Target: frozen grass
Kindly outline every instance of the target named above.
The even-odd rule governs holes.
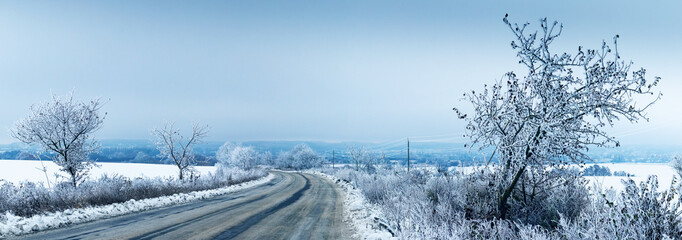
[[[266,176],[268,172],[264,169],[243,170],[208,167],[197,167],[193,178],[183,181],[177,181],[177,168],[171,165],[123,163],[100,163],[101,167],[92,169],[90,178],[76,188],[64,183],[64,179],[57,178],[53,175],[58,172],[58,167],[51,162],[8,160],[0,160],[0,237],[10,235],[20,234],[113,216],[210,197],[238,190],[260,182],[241,184]],[[47,169],[49,185],[46,181],[46,174],[40,170],[44,165]]]

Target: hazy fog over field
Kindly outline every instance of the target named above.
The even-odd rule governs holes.
[[[588,1],[549,4],[544,1],[527,1],[523,4],[471,2],[345,1],[341,4],[316,1],[292,1],[138,2],[134,1],[61,3],[17,1],[0,3],[0,143],[14,142],[7,131],[15,122],[28,114],[30,105],[48,100],[50,93],[62,95],[72,91],[78,99],[104,98],[107,118],[96,138],[149,139],[149,129],[168,120],[176,121],[181,128],[187,128],[191,122],[198,121],[210,125],[210,140],[282,140],[383,141],[412,136],[426,136],[452,141],[462,141],[463,121],[458,121],[451,107],[470,105],[459,100],[463,92],[501,78],[506,71],[521,69],[509,44],[513,36],[501,21],[506,12],[516,22],[529,21],[534,24],[542,17],[563,22],[565,29],[555,46],[572,53],[579,44],[593,49],[619,33],[619,50],[624,59],[633,59],[635,68],[646,67],[648,76],[660,76],[663,99],[649,110],[650,123],[622,124],[612,131],[624,144],[679,144],[682,140],[682,128],[678,123],[679,105],[682,101],[682,47],[682,16],[678,13],[682,6],[660,6],[653,2],[632,1],[618,5]]]

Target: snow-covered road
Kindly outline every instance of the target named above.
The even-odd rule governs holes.
[[[38,233],[21,237],[27,239],[209,239],[349,239],[352,232],[343,219],[343,194],[333,182],[313,174],[281,172],[273,172],[274,178],[267,184],[209,199],[111,218]]]

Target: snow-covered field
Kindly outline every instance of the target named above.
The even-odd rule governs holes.
[[[96,167],[91,170],[90,178],[95,179],[104,174],[116,174],[132,178],[139,177],[174,177],[177,173],[177,169],[174,165],[154,164],[128,163],[98,163],[101,167]],[[659,180],[659,185],[661,189],[666,188],[670,185],[673,177],[676,173],[668,164],[662,163],[604,163],[598,165],[608,167],[612,172],[619,171],[623,171],[636,175],[632,179],[638,182],[646,180],[649,175],[657,175]],[[0,179],[16,183],[23,181],[41,182],[45,182],[46,178],[44,173],[40,170],[42,166],[40,161],[22,160],[0,160]],[[590,182],[599,185],[605,189],[612,187],[617,190],[622,190],[623,186],[620,181],[628,179],[626,177],[609,176],[607,177],[587,177]],[[61,173],[58,166],[50,161],[42,161],[48,170],[48,175],[51,183],[55,183],[55,178],[54,173]],[[197,166],[196,169],[203,175],[215,170],[215,166]],[[470,167],[460,168],[456,167],[450,170],[456,170],[466,172],[471,171]],[[337,164],[338,168],[344,164]],[[584,167],[591,166],[589,164]]]
[[[177,167],[173,165],[155,164],[129,163],[98,163],[99,167],[95,167],[91,170],[90,178],[95,179],[104,174],[117,174],[131,178],[140,177],[172,177],[177,176],[178,171]],[[22,181],[41,182],[46,182],[46,175],[40,169],[42,169],[41,161],[26,160],[0,160],[0,178],[10,182],[17,183]],[[49,161],[42,161],[47,170],[48,175],[51,184],[55,182],[55,173],[62,173],[57,165]],[[196,169],[203,175],[215,170],[215,166],[197,166]]]
[[[647,180],[648,176],[653,175],[658,176],[659,190],[667,189],[670,185],[673,178],[676,174],[674,170],[670,165],[663,163],[606,163],[597,165],[609,168],[612,173],[616,171],[623,171],[636,175],[630,178],[638,183]],[[601,186],[605,189],[612,187],[618,191],[623,190],[624,187],[620,180],[627,180],[629,177],[608,176],[601,177],[599,176],[587,177],[590,181],[590,182]]]
[[[636,176],[630,178],[638,183],[647,180],[648,176],[655,175],[658,177],[659,187],[660,190],[668,188],[673,178],[676,174],[672,167],[666,163],[601,163],[596,165],[598,165],[609,168],[612,173],[618,171],[624,171],[629,174],[633,174]],[[589,186],[595,184],[604,189],[613,188],[617,191],[622,191],[624,187],[620,180],[627,180],[629,177],[610,176],[592,176],[586,177],[590,182]],[[472,171],[474,167],[453,167],[449,170],[454,170],[468,173]],[[583,167],[588,167],[595,164],[587,164]]]

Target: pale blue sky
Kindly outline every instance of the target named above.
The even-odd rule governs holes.
[[[647,69],[649,76],[661,76],[664,99],[651,110],[651,123],[620,126],[613,130],[614,135],[623,137],[624,144],[653,143],[682,144],[682,129],[677,122],[682,101],[682,17],[680,4],[644,1],[615,2],[573,1],[562,3],[543,1],[196,1],[188,2],[160,1],[2,1],[0,5],[0,129],[10,129],[16,121],[28,115],[30,105],[49,99],[50,93],[62,95],[72,91],[77,98],[86,99],[97,97],[108,99],[104,109],[109,114],[97,138],[150,139],[149,129],[168,121],[175,121],[179,127],[188,128],[191,122],[199,121],[211,127],[210,140],[268,140],[384,141],[409,136],[435,136],[447,138],[461,134],[464,124],[451,112],[451,107],[467,105],[459,100],[462,93],[499,79],[506,71],[520,69],[509,45],[512,35],[501,20],[506,12],[512,21],[536,23],[543,16],[565,23],[564,35],[557,43],[557,48],[573,51],[579,45],[595,48],[616,34],[621,35],[619,48],[622,56]],[[14,142],[7,131],[0,131],[0,143]]]

